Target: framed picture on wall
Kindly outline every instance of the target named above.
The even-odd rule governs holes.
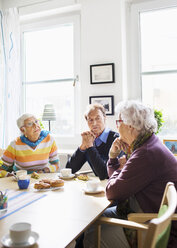
[[[89,98],[89,102],[90,104],[97,103],[102,104],[104,107],[106,111],[106,115],[114,115],[114,96],[112,95],[106,95],[104,96],[90,96]]]
[[[93,84],[98,84],[113,83],[115,82],[114,69],[114,63],[109,63],[105,64],[102,64],[90,65],[90,83]]]
[[[174,140],[164,139],[163,142],[168,149],[176,156],[177,156],[177,140]]]

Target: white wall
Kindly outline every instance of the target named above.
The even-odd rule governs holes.
[[[110,95],[114,95],[115,99],[115,103],[121,100],[123,96],[122,87],[123,82],[122,81],[123,77],[122,72],[123,68],[122,41],[122,24],[121,20],[122,14],[122,1],[112,0],[81,0],[81,83],[81,93],[82,91],[81,107],[82,113],[83,113],[87,104],[88,104],[89,96]],[[91,85],[90,83],[89,66],[92,64],[99,64],[106,63],[111,62],[115,63],[115,82],[117,83],[109,84]],[[107,116],[107,122],[108,126],[115,129],[115,122],[114,124],[115,117]],[[82,127],[84,127],[84,122]]]
[[[81,68],[80,81],[81,97],[80,101],[81,109],[80,119],[82,132],[87,127],[83,115],[86,107],[89,102],[89,96],[110,95],[114,95],[114,102],[116,103],[126,97],[126,37],[124,15],[125,15],[124,4],[124,0],[71,0],[59,0],[47,1],[47,6],[45,1],[37,0],[3,0],[3,8],[8,8],[18,6],[22,9],[22,6],[26,6],[25,11],[29,12],[41,10],[41,8],[45,9],[51,3],[51,8],[55,8],[56,4],[60,6],[76,3],[81,3]],[[110,84],[90,85],[90,65],[95,64],[110,63],[115,63],[115,83]],[[107,126],[108,126],[115,130],[116,129],[115,122],[116,116],[107,116]],[[76,141],[76,142],[68,147],[69,149],[74,148],[80,143],[80,136]],[[39,3],[42,2],[39,6],[34,3]]]

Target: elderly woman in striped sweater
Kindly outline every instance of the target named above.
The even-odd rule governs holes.
[[[59,167],[59,160],[57,154],[57,147],[54,139],[47,130],[41,130],[38,119],[34,115],[30,114],[23,114],[17,121],[17,125],[22,133],[21,137],[17,137],[14,141],[12,141],[3,154],[1,158],[4,164],[0,168],[0,170],[4,170],[2,174],[5,176],[9,176],[8,171],[12,170],[15,171],[22,169],[28,170],[28,174],[33,172],[44,173],[56,172]]]

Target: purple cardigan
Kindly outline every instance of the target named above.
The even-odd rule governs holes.
[[[167,182],[173,182],[177,189],[177,160],[173,154],[162,143],[154,133],[142,146],[138,148],[133,152],[122,170],[119,170],[119,163],[117,158],[108,160],[108,172],[109,178],[106,189],[106,194],[108,199],[113,200],[118,200],[119,203],[124,200],[133,195],[135,196],[141,208],[144,212],[154,213],[159,211],[159,207],[161,202],[164,190]],[[167,246],[170,247],[175,247],[173,246]],[[176,227],[177,222],[175,222]],[[177,240],[177,236],[175,239]]]

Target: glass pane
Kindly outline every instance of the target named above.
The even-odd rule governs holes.
[[[26,112],[33,113],[38,117],[42,119],[43,110],[45,104],[52,103],[54,106],[56,113],[57,121],[51,121],[51,132],[55,134],[60,135],[70,136],[74,134],[74,91],[73,82],[60,82],[56,83],[32,84],[26,85]],[[46,130],[48,130],[48,121],[41,121],[44,125]]]
[[[73,24],[69,24],[67,25],[63,25],[56,28],[47,29],[33,32],[25,32],[24,35],[25,49],[26,77],[26,81],[32,81],[51,80],[67,78],[73,78]]]
[[[150,75],[142,76],[142,101],[147,104],[148,104],[157,109],[162,111],[165,122],[163,128],[163,129],[160,133],[160,135],[177,135],[177,112],[176,108],[177,104],[177,99],[176,95],[177,89],[177,74],[159,74],[157,75]]]
[[[177,8],[167,8],[167,9],[152,11],[144,12],[140,14],[140,24],[141,38],[142,70],[143,72],[150,71],[166,70],[177,69],[177,12]]]

